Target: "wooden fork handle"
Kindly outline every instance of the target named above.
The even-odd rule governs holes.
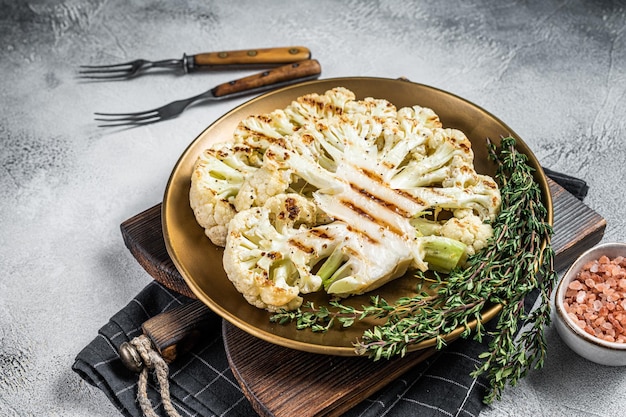
[[[310,59],[311,53],[308,48],[301,46],[284,47],[260,49],[253,49],[202,53],[185,57],[186,59],[186,67],[188,71],[238,66],[259,66],[278,65]]]
[[[321,66],[317,60],[304,60],[268,70],[257,74],[221,84],[211,90],[215,97],[220,97],[255,89],[271,85],[302,79],[309,79],[317,77],[321,74]]]

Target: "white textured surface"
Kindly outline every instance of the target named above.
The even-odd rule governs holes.
[[[189,109],[182,117],[148,127],[118,132],[98,130],[92,121],[93,111],[141,110],[189,96],[247,72],[223,72],[185,76],[148,76],[124,83],[79,84],[74,78],[77,65],[121,61],[136,57],[166,58],[204,51],[303,44],[310,48],[323,67],[325,78],[358,75],[392,77],[402,76],[453,92],[493,112],[526,140],[545,166],[586,179],[592,188],[585,202],[608,220],[605,241],[626,241],[626,168],[626,4],[622,1],[357,1],[183,1],[0,1],[0,187],[3,191],[0,213],[0,416],[109,416],[118,414],[101,392],[86,385],[69,369],[77,352],[93,338],[98,328],[150,281],[125,248],[119,232],[120,222],[160,201],[172,166],[185,147],[204,127],[242,100]],[[543,369],[532,373],[482,416],[619,416],[626,408],[626,373],[623,368],[601,367],[574,355],[551,327],[548,331],[549,356]]]

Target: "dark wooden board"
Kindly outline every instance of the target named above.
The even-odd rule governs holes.
[[[405,357],[387,361],[373,362],[365,358],[327,356],[298,351],[274,345],[256,338],[224,321],[223,332],[226,352],[232,369],[246,396],[258,414],[264,417],[301,416],[338,416],[401,375],[432,354],[432,350],[413,352]],[[554,211],[554,234],[552,245],[556,253],[555,268],[560,271],[568,267],[579,254],[601,240],[606,224],[604,219],[553,181],[549,179]],[[126,245],[139,262],[154,279],[173,290],[191,297],[195,298],[176,269],[166,250],[161,227],[161,205],[159,204],[122,223],[121,230]]]
[[[167,251],[162,231],[161,212],[161,205],[160,203],[123,222],[120,228],[126,246],[144,269],[157,281],[172,290],[192,298],[197,298],[189,288],[177,270]]]
[[[257,413],[262,417],[295,416],[301,417],[316,416],[339,416],[436,352],[434,348],[409,353],[403,358],[376,361],[363,357],[344,357],[307,353],[278,346],[254,337],[223,320],[223,332],[226,350],[231,368],[241,387]]]

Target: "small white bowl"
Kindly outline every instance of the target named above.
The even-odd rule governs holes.
[[[574,352],[589,360],[602,365],[613,366],[626,366],[626,343],[610,342],[601,339],[587,333],[569,317],[564,308],[564,298],[570,282],[576,278],[577,274],[587,262],[598,259],[604,255],[612,259],[621,256],[626,257],[626,243],[606,243],[595,246],[583,253],[572,265],[560,281],[555,295],[556,327],[561,338]]]

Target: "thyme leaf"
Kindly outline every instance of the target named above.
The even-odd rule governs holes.
[[[367,355],[375,360],[405,355],[410,346],[434,338],[437,350],[446,347],[445,335],[459,327],[463,329],[461,337],[466,338],[472,336],[480,343],[485,335],[492,336],[485,351],[479,356],[484,362],[471,373],[472,377],[485,376],[490,388],[484,399],[485,404],[498,400],[507,384],[513,386],[532,369],[543,366],[546,353],[544,329],[550,322],[550,296],[557,279],[553,266],[554,254],[550,244],[552,229],[547,221],[548,213],[542,202],[541,190],[533,177],[534,170],[528,163],[527,157],[516,149],[514,137],[502,138],[499,150],[492,142],[488,141],[489,156],[497,165],[496,179],[501,189],[502,203],[500,212],[492,225],[494,233],[488,247],[469,258],[465,269],[457,268],[445,277],[436,275],[437,290],[434,294],[419,290],[417,295],[400,299],[391,304],[377,296],[371,297],[370,304],[357,308],[345,305],[338,301],[331,301],[328,307],[307,303],[297,310],[277,312],[271,317],[271,321],[284,324],[295,322],[298,329],[310,328],[314,332],[326,332],[336,323],[346,328],[367,317],[384,319],[383,323],[365,331],[354,345],[357,355]],[[482,323],[482,311],[495,303],[502,306],[494,331],[487,331]],[[537,307],[527,312],[523,301],[535,290],[539,293]],[[471,331],[471,323],[476,325]]]

